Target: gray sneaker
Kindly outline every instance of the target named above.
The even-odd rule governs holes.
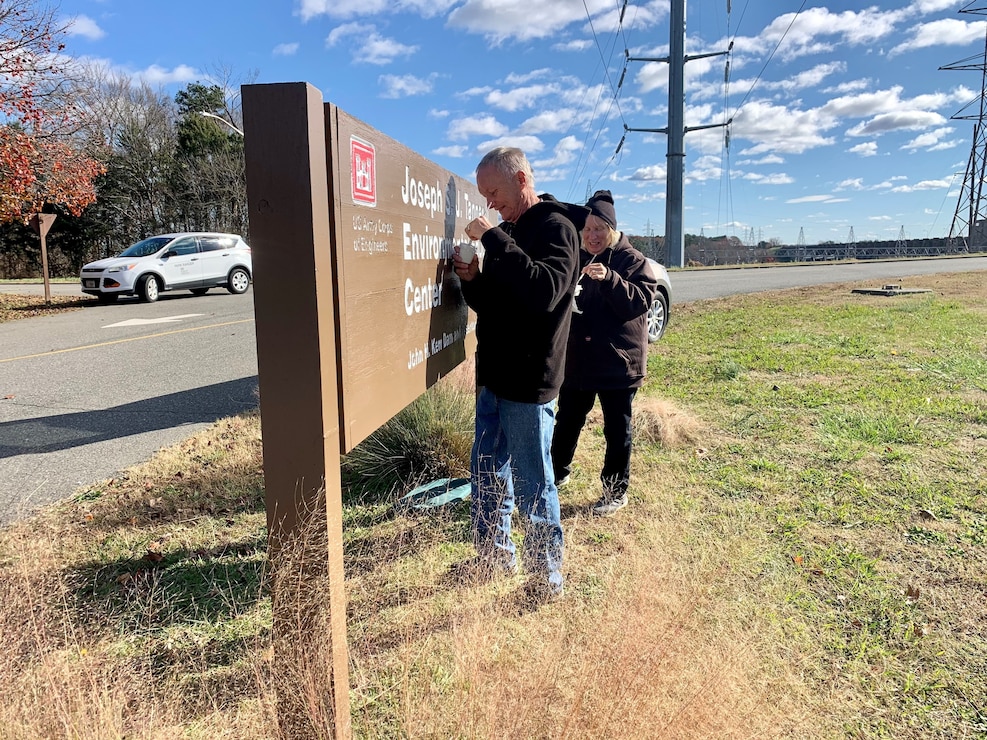
[[[557,488],[565,486],[570,482],[570,475],[566,475],[560,479],[556,480],[556,484]]]
[[[610,516],[626,506],[628,502],[628,498],[626,492],[618,496],[615,494],[606,492],[594,505],[592,509],[593,514],[599,516]]]

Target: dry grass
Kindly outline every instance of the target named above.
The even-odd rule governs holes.
[[[655,445],[673,448],[696,444],[701,438],[704,430],[702,422],[694,416],[679,408],[674,402],[663,398],[641,396],[634,404],[632,421],[634,438],[638,444]],[[603,415],[598,411],[600,422]]]
[[[353,735],[362,738],[921,738],[984,737],[987,731],[983,689],[985,504],[987,398],[976,357],[954,353],[957,345],[983,346],[982,323],[963,324],[964,317],[982,317],[987,297],[982,274],[912,280],[937,291],[935,299],[847,298],[846,288],[830,287],[681,307],[667,337],[653,349],[651,381],[637,396],[630,506],[612,519],[592,517],[603,447],[599,416],[592,416],[580,442],[573,483],[561,492],[566,544],[566,598],[535,610],[520,600],[521,577],[476,586],[454,580],[451,567],[471,554],[465,505],[428,515],[396,516],[387,500],[354,498],[343,514]],[[230,419],[112,480],[82,491],[73,501],[0,531],[0,673],[7,689],[0,710],[0,738],[270,738],[278,734],[278,691],[288,685],[319,686],[326,655],[272,652],[258,419]],[[863,336],[827,336],[833,322],[812,323],[815,310],[870,321]],[[325,589],[294,590],[299,615],[325,615]],[[839,434],[862,434],[874,418],[906,441],[869,442]],[[321,545],[315,540],[278,566],[296,572]],[[473,369],[464,367],[443,383],[468,397]],[[842,363],[849,357],[877,373],[877,382],[854,378]],[[747,343],[753,311],[762,312],[763,345]],[[715,342],[697,343],[681,329],[714,333]],[[935,322],[936,331],[899,333],[912,323]],[[942,379],[939,386],[908,386],[927,373]]]

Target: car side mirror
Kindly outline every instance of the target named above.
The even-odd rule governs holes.
[[[177,252],[173,250],[168,250],[161,256],[164,258],[174,257],[177,256]]]

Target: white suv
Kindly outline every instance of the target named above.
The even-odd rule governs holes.
[[[86,264],[80,274],[82,292],[97,297],[101,302],[110,303],[122,295],[136,295],[143,301],[154,302],[162,291],[186,289],[197,295],[205,294],[212,287],[224,286],[231,294],[245,293],[251,283],[252,265],[250,248],[238,234],[196,232],[168,234],[150,237],[133,245],[117,256]]]

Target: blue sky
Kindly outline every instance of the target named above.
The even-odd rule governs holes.
[[[224,68],[239,82],[308,82],[321,90],[325,99],[444,167],[468,179],[482,153],[501,143],[522,146],[534,165],[537,189],[577,203],[599,187],[614,191],[620,228],[633,234],[664,233],[665,135],[629,132],[616,154],[626,128],[663,128],[667,123],[667,64],[624,60],[629,57],[663,57],[669,50],[668,2],[628,2],[619,24],[622,0],[174,0],[61,0],[59,13],[72,23],[65,53],[175,93],[191,81],[209,82]],[[807,243],[872,239],[920,238],[948,236],[971,146],[973,121],[950,119],[980,97],[981,73],[938,69],[984,52],[986,16],[958,12],[977,3],[948,0],[883,0],[863,8],[860,3],[741,0],[708,0],[687,3],[686,54],[697,55],[734,48],[730,56],[695,60],[686,64],[686,126],[702,126],[732,119],[728,144],[720,127],[686,135],[684,231],[795,243],[801,234]]]

